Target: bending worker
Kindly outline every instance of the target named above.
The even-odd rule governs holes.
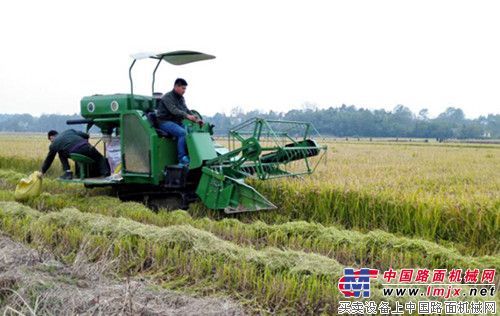
[[[157,109],[157,113],[160,129],[169,134],[177,138],[177,148],[178,160],[181,165],[189,165],[189,158],[187,154],[186,142],[185,138],[186,134],[185,128],[182,123],[183,118],[198,123],[202,123],[187,107],[183,96],[186,90],[187,84],[186,80],[179,78],[175,80],[173,90],[163,95]]]
[[[73,176],[68,160],[70,153],[76,153],[86,156],[94,160],[96,165],[92,169],[94,170],[93,175],[108,176],[110,172],[109,166],[107,161],[88,141],[89,135],[83,132],[72,129],[68,129],[59,134],[55,129],[48,132],[48,138],[52,144],[49,147],[49,152],[42,166],[41,171],[44,175],[50,167],[57,153],[63,167],[64,173],[59,179],[71,180]]]

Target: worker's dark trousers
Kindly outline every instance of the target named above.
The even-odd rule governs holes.
[[[91,167],[89,176],[93,177],[98,176],[110,176],[110,168],[107,159],[105,159],[99,151],[97,151],[94,147],[89,144],[84,144],[84,145],[72,151],[71,153],[75,153],[83,155],[93,159],[96,163]],[[68,160],[69,157],[64,157],[59,155],[62,165],[65,170],[70,170]]]
[[[59,153],[59,158],[63,168],[63,172],[66,172],[71,170],[71,169],[70,165],[68,161],[68,157],[67,157],[60,152]]]

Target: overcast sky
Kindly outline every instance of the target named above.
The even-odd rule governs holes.
[[[197,50],[215,55],[217,59],[181,66],[163,63],[158,75],[156,90],[162,92],[170,90],[175,77],[184,77],[189,83],[186,99],[189,106],[207,114],[223,111],[227,113],[236,105],[248,111],[253,109],[283,111],[314,104],[321,108],[345,104],[373,109],[384,108],[390,110],[401,103],[415,112],[427,107],[432,117],[452,106],[462,108],[468,118],[490,113],[500,113],[500,1],[492,1],[213,1],[27,1],[17,0],[0,3],[0,113],[79,113],[79,100],[83,95],[129,92],[128,71],[132,53],[143,51]],[[142,62],[134,73],[138,93],[150,94],[150,76],[154,63]]]

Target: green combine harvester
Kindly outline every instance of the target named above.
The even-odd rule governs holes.
[[[122,200],[139,200],[154,208],[163,207],[169,209],[186,208],[192,202],[201,200],[206,207],[231,213],[274,209],[274,205],[244,181],[248,176],[264,180],[282,177],[297,176],[312,173],[323,156],[327,146],[319,146],[310,136],[314,134],[319,135],[310,123],[272,120],[256,118],[243,122],[230,129],[226,148],[216,143],[213,136],[213,125],[207,123],[197,124],[185,119],[183,123],[187,132],[186,139],[190,162],[188,167],[177,164],[176,140],[159,129],[155,111],[161,97],[161,93],[155,93],[155,75],[162,60],[174,65],[181,65],[215,58],[214,56],[192,51],[176,51],[160,54],[145,53],[132,56],[133,61],[129,69],[130,94],[95,95],[83,97],[81,101],[81,114],[84,119],[68,121],[67,124],[86,124],[87,132],[94,126],[101,131],[106,157],[111,151],[118,156],[119,166],[109,178],[88,178],[89,165],[94,162],[88,157],[72,154],[71,159],[75,161],[78,177],[68,181],[84,183],[86,187],[112,186]],[[147,58],[156,60],[152,81],[152,96],[135,95],[133,90],[132,69],[137,60]],[[201,120],[201,114],[193,111]]]

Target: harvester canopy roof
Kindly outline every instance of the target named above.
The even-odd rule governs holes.
[[[132,55],[132,58],[137,59],[143,59],[148,58],[165,60],[167,62],[174,65],[182,65],[198,61],[213,59],[215,58],[215,56],[195,51],[181,50],[177,51],[158,53],[153,53],[147,52],[139,53]]]

